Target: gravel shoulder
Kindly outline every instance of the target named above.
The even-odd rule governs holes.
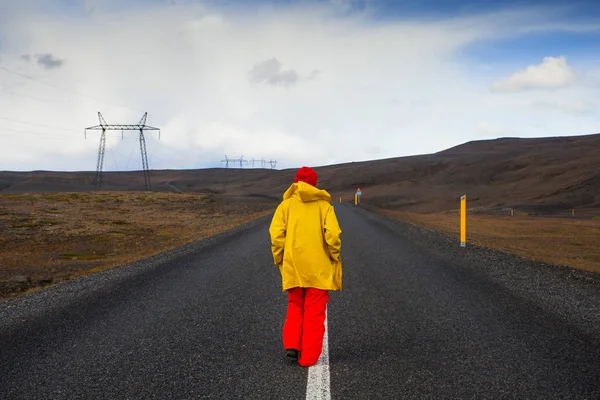
[[[565,266],[529,260],[516,255],[468,243],[466,248],[461,248],[459,240],[442,233],[404,222],[390,219],[358,206],[357,211],[367,219],[376,223],[411,242],[417,247],[428,251],[432,256],[452,263],[468,270],[480,279],[492,281],[500,285],[513,295],[519,297],[525,302],[532,302],[565,320],[571,321],[577,326],[594,336],[600,338],[600,273],[589,272]]]
[[[47,316],[91,300],[101,298],[103,294],[118,291],[120,286],[127,285],[129,281],[159,272],[163,273],[170,268],[175,268],[181,260],[223,244],[234,241],[251,229],[266,223],[272,217],[268,215],[246,223],[207,238],[193,242],[114,268],[104,270],[72,280],[62,281],[40,291],[29,293],[0,302],[0,334],[5,333],[7,329],[18,330],[21,322],[27,323],[34,320],[44,320]]]
[[[544,265],[499,252],[475,247],[460,248],[460,244],[441,235],[404,223],[388,219],[358,207],[343,205],[337,207],[342,231],[342,252],[344,259],[344,291],[332,295],[328,318],[332,398],[393,398],[416,399],[463,398],[491,399],[506,398],[599,398],[600,389],[600,333],[598,329],[598,285],[592,280],[572,276],[568,269]]]

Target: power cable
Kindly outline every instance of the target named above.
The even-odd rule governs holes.
[[[13,122],[22,123],[34,126],[38,126],[52,129],[56,129],[64,131],[78,132],[79,133],[81,131],[77,130],[70,129],[59,127],[41,124],[33,123],[21,120],[3,117],[0,117],[0,120],[4,120]]]
[[[73,136],[71,135],[55,135],[57,134],[48,135],[42,132],[37,132],[18,130],[11,129],[5,128],[0,127],[0,131],[10,132],[17,133],[21,133],[33,136],[44,138],[61,138],[59,139],[73,138]],[[10,135],[14,137],[16,135]]]
[[[132,150],[129,157],[126,168],[124,169],[127,170],[131,160],[132,155],[135,149],[135,145],[134,147],[133,145]]]
[[[76,95],[90,98],[100,102],[114,106],[136,111],[142,111],[144,110],[136,109],[130,107],[106,101],[86,94],[68,89],[46,82],[40,80],[31,76],[14,71],[8,69],[0,65],[0,69],[8,73],[16,75],[36,82],[44,85]]]
[[[43,99],[38,97],[33,96],[15,92],[11,90],[4,89],[5,92],[10,94],[38,101],[57,106],[68,107],[71,109],[77,106],[77,105],[73,103],[59,102],[52,100]]]
[[[65,138],[64,137],[46,136],[42,136],[28,135],[27,134],[19,136],[19,139],[30,140],[28,141],[37,140],[63,140],[64,142]],[[5,133],[0,130],[0,137],[5,138],[3,137],[13,138],[8,140],[15,140],[15,139],[14,135]]]
[[[115,168],[117,172],[119,170],[117,162],[113,151],[109,149],[109,151],[111,155],[111,157],[112,157],[115,164]]]

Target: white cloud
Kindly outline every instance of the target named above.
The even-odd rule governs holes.
[[[561,23],[552,23],[546,24],[525,26],[520,31],[524,33],[535,32],[548,32],[546,31],[577,33],[584,33],[595,32],[600,31],[600,24],[594,23],[579,22],[575,24]]]
[[[495,96],[487,92],[488,78],[477,75],[457,56],[465,45],[503,33],[508,21],[519,21],[516,12],[449,20],[374,22],[356,14],[341,16],[327,7],[300,6],[254,10],[221,9],[201,4],[166,3],[137,9],[108,6],[98,1],[86,0],[87,10],[95,10],[84,17],[75,13],[46,15],[37,13],[37,6],[15,15],[8,24],[0,24],[0,34],[11,39],[0,48],[0,66],[51,84],[47,85],[0,70],[0,116],[66,129],[50,129],[0,119],[0,169],[95,169],[99,132],[91,133],[85,141],[82,128],[97,124],[97,112],[101,110],[108,123],[137,123],[144,111],[148,111],[148,124],[162,128],[160,142],[154,132],[146,136],[150,168],[194,168],[219,165],[224,156],[278,160],[278,167],[291,167],[430,153],[473,139],[491,138],[508,131],[521,136],[588,133],[598,122],[594,114],[573,115],[537,108],[543,116],[531,117],[531,105],[537,101],[560,102],[555,98],[517,97],[524,92]],[[110,132],[106,164],[107,169],[139,167],[139,147],[135,132],[127,133],[122,141],[120,132]],[[65,61],[59,68],[45,70],[21,58],[23,54],[53,54]],[[598,102],[596,93],[581,86],[567,101]],[[16,134],[8,129],[29,132]],[[532,20],[529,12],[523,22]]]
[[[540,65],[528,65],[525,69],[519,70],[502,80],[491,83],[491,90],[498,92],[512,92],[535,89],[553,90],[567,87],[575,83],[577,79],[577,74],[567,63],[566,57],[562,56],[558,57],[545,57]]]
[[[532,104],[533,107],[543,110],[557,110],[568,114],[577,115],[584,115],[589,114],[593,112],[598,109],[598,105],[595,102],[578,99],[570,100],[561,100],[549,101],[545,100],[535,101]]]

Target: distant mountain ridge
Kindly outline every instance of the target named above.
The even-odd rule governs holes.
[[[364,201],[381,207],[419,212],[439,212],[456,209],[459,196],[467,193],[469,207],[486,209],[512,207],[548,213],[563,212],[573,207],[588,212],[600,212],[600,134],[579,136],[538,138],[506,138],[472,141],[432,154],[315,167],[319,175],[319,186],[329,191],[337,202],[339,196],[350,202],[357,187],[361,187]],[[278,170],[262,169],[211,168],[195,170],[151,170],[152,190],[166,191],[201,192],[232,196],[269,197],[276,201],[293,180],[295,169]],[[18,172],[2,171],[0,175],[0,193],[57,192],[94,190],[95,172],[58,172],[46,171]],[[144,190],[143,175],[139,172],[105,172],[103,190]]]

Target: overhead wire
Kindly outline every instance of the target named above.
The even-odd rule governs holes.
[[[131,107],[106,101],[90,95],[69,89],[40,80],[36,78],[19,72],[13,71],[2,66],[0,66],[0,70],[2,70],[8,73],[19,76],[24,78],[44,85],[76,95],[85,97],[99,101],[103,103],[118,107],[136,111],[144,111],[137,109]]]
[[[53,129],[61,130],[64,131],[79,132],[81,131],[62,127],[60,127],[34,123],[21,120],[3,117],[0,117],[0,120],[2,120],[20,123],[26,124],[34,126],[38,126]]]
[[[3,66],[0,66],[0,70],[38,83],[79,96],[90,98],[100,102],[114,106],[137,111],[142,111],[137,109],[107,101],[79,92],[72,90],[50,83],[40,80],[36,78],[19,72],[13,71]],[[40,132],[34,132],[0,127],[0,131],[6,132],[19,133],[23,134],[32,138],[51,139],[67,138],[67,136],[53,136]],[[64,131],[75,132],[80,132],[72,129],[30,122],[6,117],[0,117],[0,120],[26,124],[29,125]],[[15,95],[47,103],[58,104],[66,106],[66,103],[58,103],[33,96],[27,95],[4,89],[5,92]],[[1,136],[10,136],[5,134],[4,134]]]
[[[54,105],[55,106],[68,107],[71,109],[77,106],[78,105],[74,103],[58,102],[54,100],[43,99],[41,98],[29,95],[16,92],[12,90],[4,89],[4,92],[9,94],[26,98]]]
[[[129,157],[126,168],[125,169],[127,170],[129,166],[131,159],[132,156],[135,149],[135,145],[134,147],[133,145],[132,150]]]
[[[144,111],[116,103],[106,101],[84,93],[62,87],[48,82],[43,81],[29,75],[14,71],[0,65],[0,70],[35,82],[46,86],[78,96],[85,97],[107,104],[117,107],[123,108],[136,111]],[[40,132],[35,132],[11,129],[0,127],[0,132],[10,132],[23,134],[32,138],[41,139],[59,139],[72,138],[72,136],[58,135],[50,135]],[[75,130],[66,128],[36,123],[4,117],[0,117],[0,120],[27,124],[32,126],[36,126],[64,131],[75,132],[80,132]],[[66,103],[56,103],[56,102],[4,89],[4,91],[13,95],[19,96],[43,102],[54,104],[66,105]],[[118,165],[113,152],[109,150],[113,160],[118,171]],[[141,157],[136,157],[141,170],[142,162]],[[127,166],[129,166],[134,147],[129,157]]]
[[[43,135],[39,135],[26,133],[18,137],[19,139],[38,140],[64,140],[67,138],[63,137],[51,136]],[[10,138],[8,139],[9,141],[11,137],[14,141],[15,137],[11,132],[7,134],[4,130],[0,128],[0,137],[6,138]]]
[[[115,165],[115,170],[119,170],[118,166],[114,153],[111,149],[108,149],[106,150],[110,153]]]
[[[71,135],[60,135],[55,133],[51,134],[50,135],[43,132],[34,132],[30,131],[18,130],[7,128],[0,127],[0,131],[3,131],[16,133],[20,133],[32,135],[36,135],[40,137],[47,137],[64,138],[62,139],[69,138],[73,138],[73,136]]]

